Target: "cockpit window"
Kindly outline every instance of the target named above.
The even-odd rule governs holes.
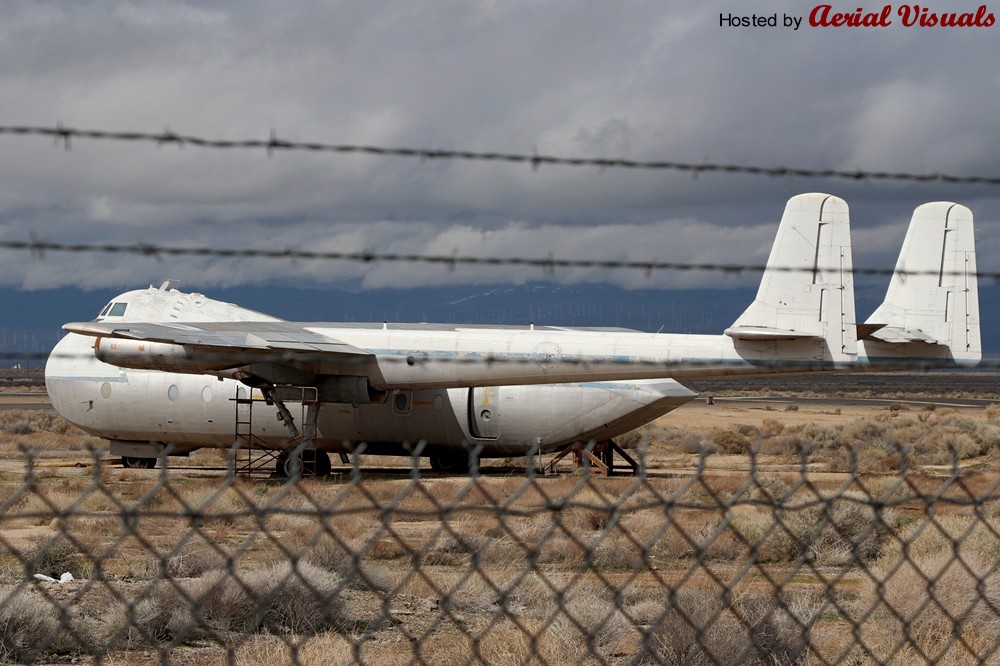
[[[97,317],[104,317],[112,307],[113,303],[109,303],[100,313]]]
[[[126,310],[127,303],[115,303],[109,308],[111,309],[107,312],[107,316],[123,316]]]

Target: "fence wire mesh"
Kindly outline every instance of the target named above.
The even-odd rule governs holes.
[[[685,460],[649,456],[641,440],[633,450],[641,465],[636,476],[605,477],[567,457],[555,475],[538,472],[536,459],[522,466],[485,462],[468,477],[446,477],[420,468],[421,458],[388,460],[356,455],[327,479],[247,477],[238,473],[234,451],[226,464],[161,458],[158,469],[120,469],[100,450],[80,451],[73,467],[35,448],[4,471],[0,526],[0,658],[15,662],[401,664],[768,664],[997,663],[1000,638],[1000,480],[989,468],[971,466],[953,431],[948,459],[931,466],[921,449],[867,443],[838,451],[833,462],[820,463],[821,435],[795,443],[798,453],[764,457],[753,434],[726,430],[744,438],[742,456],[688,454]],[[996,437],[996,424],[983,424],[965,439]]]

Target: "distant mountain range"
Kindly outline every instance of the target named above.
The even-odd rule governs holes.
[[[719,333],[739,316],[755,295],[757,289],[632,290],[605,284],[560,285],[540,282],[517,285],[423,287],[408,289],[379,289],[353,292],[335,289],[276,287],[245,287],[203,290],[209,297],[238,304],[290,320],[311,321],[365,321],[467,323],[517,325],[618,326],[654,332],[660,330],[673,333]],[[47,352],[62,335],[60,326],[67,321],[83,321],[91,319],[119,290],[85,291],[67,288],[32,292],[0,288],[0,307],[5,314],[0,322],[0,344],[7,354],[39,354]],[[980,287],[980,306],[985,354],[996,355],[1000,350],[1000,284]],[[863,320],[880,303],[883,292],[881,288],[859,288],[856,297],[859,319]]]

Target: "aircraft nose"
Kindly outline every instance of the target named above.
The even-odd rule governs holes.
[[[99,390],[96,381],[88,381],[92,375],[96,377],[93,367],[97,362],[92,349],[93,339],[69,333],[55,345],[46,362],[45,369],[45,382],[49,398],[56,411],[73,424],[86,429],[93,420],[93,404]]]

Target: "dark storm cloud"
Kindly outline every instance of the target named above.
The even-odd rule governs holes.
[[[156,2],[32,3],[13,7],[0,30],[0,84],[5,92],[2,122],[179,132],[229,138],[264,137],[273,129],[286,139],[587,156],[1000,175],[1000,147],[996,30],[720,28],[719,11],[807,14],[812,3],[733,3],[732,11],[713,3],[454,2],[219,2],[191,4]],[[995,188],[821,181],[546,167],[289,154],[78,142],[68,152],[37,139],[4,138],[0,155],[0,233],[1,237],[266,247],[318,247],[443,253],[738,262],[763,260],[786,197],[818,189],[844,196],[852,206],[856,265],[891,265],[910,211],[925,200],[952,199],[971,205],[979,221],[980,267],[996,268],[999,208]],[[202,285],[276,281],[359,279],[370,286],[526,279],[519,268],[477,272],[423,267],[217,261],[73,256],[72,261],[38,261],[23,256],[0,267],[2,284],[116,286],[194,273]],[[613,281],[648,286],[642,276],[567,270],[556,279]],[[717,284],[718,276],[692,274],[669,280],[676,285]]]

